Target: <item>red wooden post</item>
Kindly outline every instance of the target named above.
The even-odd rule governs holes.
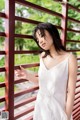
[[[5,21],[5,31],[6,35],[5,42],[5,50],[6,54],[5,59],[5,65],[6,73],[5,71],[6,77],[6,82],[5,80],[6,84],[6,91],[5,89],[6,95],[5,94],[6,104],[6,110],[10,111],[9,112],[9,120],[14,120],[14,39],[15,23],[15,0],[5,0],[5,13],[7,17],[7,19]]]
[[[64,3],[62,3],[62,15],[63,15],[61,23],[62,30],[61,35],[61,39],[64,46],[66,47],[66,43],[67,31],[67,22],[68,18],[67,20],[68,16],[68,2],[67,4],[68,0],[63,0]]]

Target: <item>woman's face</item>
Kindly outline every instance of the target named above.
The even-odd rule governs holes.
[[[45,36],[41,36],[41,34],[40,30],[37,30],[36,35],[37,41],[40,47],[45,50],[50,50],[50,49],[53,45],[53,41],[51,36],[47,30],[43,31],[45,32]]]

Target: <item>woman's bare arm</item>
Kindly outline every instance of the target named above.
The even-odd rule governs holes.
[[[15,74],[17,74],[15,75],[21,77],[25,79],[38,85],[39,85],[39,78],[38,73],[33,73],[29,72],[26,70],[21,66],[20,65],[20,69],[16,70]],[[45,53],[41,53],[40,55],[39,53],[39,58],[41,58],[44,54]]]
[[[67,100],[66,103],[66,112],[68,119],[69,120],[70,120],[71,115],[73,108],[74,101],[75,93],[76,84],[77,76],[77,61],[76,57],[72,54],[69,59],[69,73],[68,86]]]
[[[26,80],[34,83],[38,85],[38,74],[36,73],[31,73],[31,72],[26,70],[21,66],[20,65],[20,69],[15,70],[15,79],[20,79],[21,78],[26,79]]]
[[[27,80],[29,80],[29,81],[34,83],[38,85],[38,78],[39,80],[38,75],[37,73],[31,73],[27,72],[29,73],[26,75]]]

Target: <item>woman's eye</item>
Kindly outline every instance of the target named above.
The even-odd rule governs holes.
[[[41,35],[41,37],[44,37],[44,35]]]
[[[39,40],[36,41],[39,42]]]

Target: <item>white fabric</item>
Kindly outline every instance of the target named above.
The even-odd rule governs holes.
[[[55,66],[49,69],[47,69],[41,57],[40,61],[40,65],[38,73],[39,77],[39,90],[38,92],[36,101],[35,106],[33,117],[33,120],[68,120],[67,117],[67,115],[65,111],[66,101],[66,95],[68,76],[68,59],[70,55],[69,53],[69,56],[65,58],[62,62],[59,63]],[[72,118],[72,114],[71,116],[71,120],[73,120]]]

